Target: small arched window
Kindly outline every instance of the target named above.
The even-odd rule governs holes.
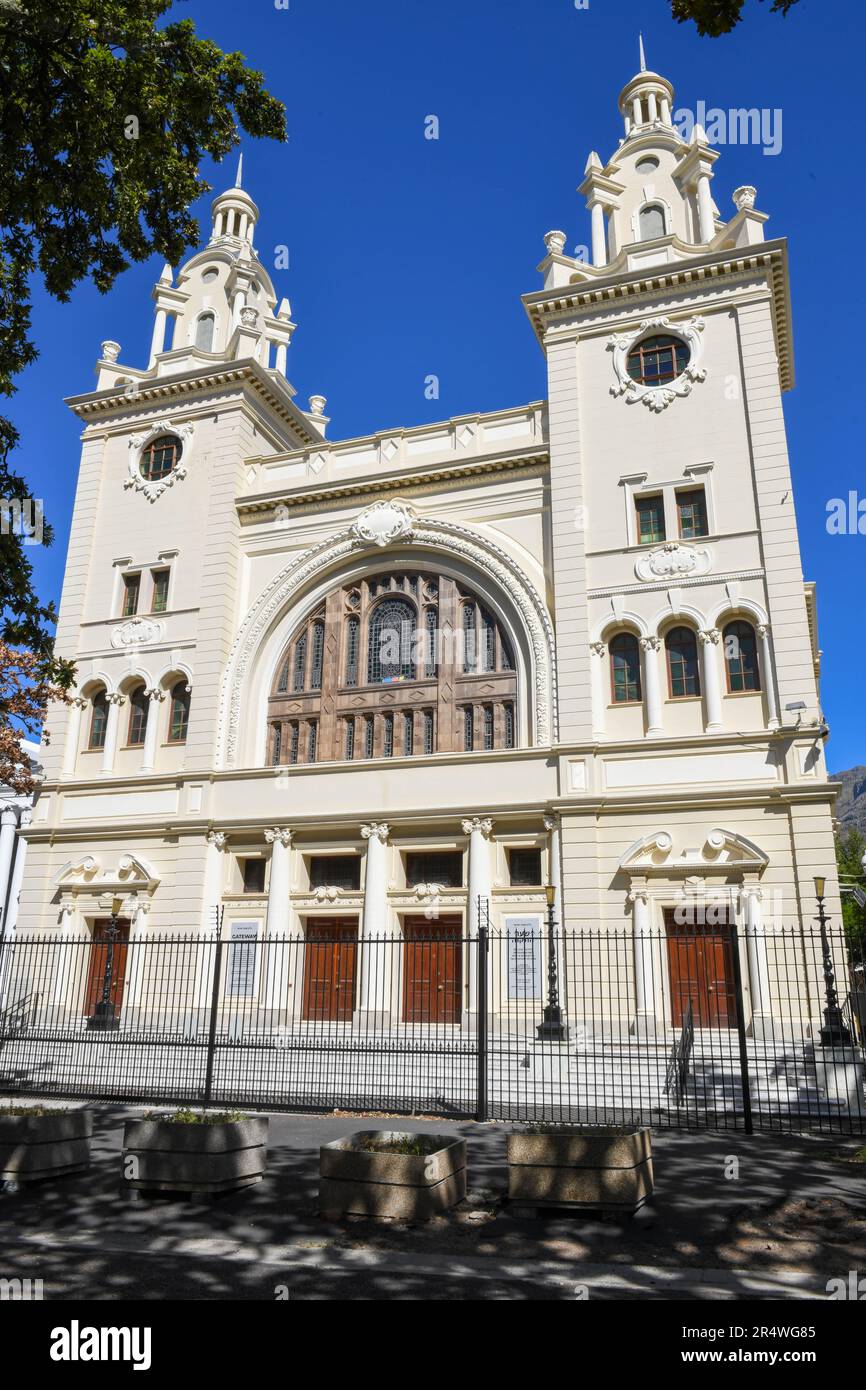
[[[677,627],[670,630],[665,639],[668,670],[669,694],[671,699],[684,698],[701,695],[701,690],[696,639],[694,631],[686,627]]]
[[[751,624],[740,619],[727,624],[723,632],[723,640],[728,693],[759,691],[761,687],[758,664],[756,634]]]
[[[665,235],[666,229],[665,213],[663,207],[658,204],[649,204],[639,211],[639,239],[643,241],[653,239]]]
[[[94,693],[91,704],[91,714],[88,747],[93,750],[104,749],[106,738],[108,711],[108,699],[104,689]]]
[[[373,684],[390,683],[396,681],[414,679],[415,610],[409,602],[399,599],[386,599],[375,607],[370,620],[368,644],[368,683]]]
[[[358,664],[360,623],[358,617],[351,616],[347,621],[346,628],[346,687],[356,687],[358,683]]]
[[[686,343],[680,338],[669,335],[655,335],[638,341],[628,353],[626,365],[629,376],[637,382],[652,386],[674,380],[684,372],[690,360],[690,352]]]
[[[169,475],[177,465],[181,458],[182,446],[180,439],[172,435],[161,435],[146,446],[141,457],[139,466],[142,476],[149,481],[157,481]]]
[[[642,698],[639,648],[637,638],[631,633],[619,633],[610,640],[610,659],[612,699],[614,703],[639,703]]]
[[[195,343],[196,347],[206,351],[212,351],[213,347],[215,328],[215,317],[213,313],[202,313],[196,321]]]
[[[187,738],[191,698],[190,690],[182,679],[172,687],[170,701],[168,741],[172,743],[185,743]]]
[[[136,688],[130,695],[130,708],[127,743],[131,747],[144,745],[147,727],[149,702],[143,685]]]

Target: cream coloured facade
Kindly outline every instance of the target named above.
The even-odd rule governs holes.
[[[802,575],[781,400],[794,375],[786,242],[767,238],[753,188],[735,188],[732,215],[720,213],[722,168],[699,127],[686,145],[671,124],[672,87],[662,76],[641,70],[619,95],[624,137],[607,164],[591,153],[582,186],[590,216],[592,263],[565,254],[576,233],[548,232],[538,288],[522,301],[548,367],[547,400],[333,442],[320,394],[303,410],[285,372],[294,323],[252,244],[259,209],[239,185],[215,198],[209,244],[156,285],[152,352],[147,366],[126,365],[117,342],[103,343],[96,388],[68,401],[82,425],[82,457],[56,645],[78,664],[76,699],[42,754],[46,777],[31,827],[17,929],[90,935],[118,894],[132,934],[211,931],[220,906],[225,930],[304,935],[338,918],[364,936],[400,936],[418,915],[473,930],[485,899],[495,928],[516,917],[543,920],[548,878],[566,929],[629,932],[636,966],[628,1026],[671,1027],[664,995],[641,968],[644,936],[665,930],[666,911],[714,903],[757,932],[812,923],[814,874],[828,875],[828,911],[839,914],[819,689],[815,594]],[[460,979],[460,1017],[471,1022],[479,986],[470,952]],[[377,981],[358,979],[357,1013],[376,1013]],[[742,954],[746,988],[767,969],[755,944]],[[760,992],[769,1012],[777,1002],[765,977]]]

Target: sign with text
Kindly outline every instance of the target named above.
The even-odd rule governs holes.
[[[232,996],[250,997],[255,994],[256,940],[261,924],[255,921],[232,922],[227,974],[226,993]]]
[[[507,995],[509,999],[541,998],[542,994],[541,963],[541,918],[537,916],[515,916],[505,918],[505,925],[507,949]]]

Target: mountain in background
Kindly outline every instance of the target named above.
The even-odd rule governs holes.
[[[848,770],[830,775],[830,780],[841,784],[842,788],[836,803],[834,814],[844,828],[856,827],[866,835],[866,766],[858,766]]]

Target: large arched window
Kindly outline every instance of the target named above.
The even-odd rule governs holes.
[[[727,624],[723,631],[723,642],[728,693],[755,692],[761,689],[757,652],[757,645],[755,631],[751,624],[742,620],[736,620]]]
[[[639,240],[649,240],[665,235],[666,229],[665,215],[663,207],[658,204],[649,204],[640,210],[639,217]]]
[[[701,691],[696,636],[692,629],[685,627],[675,627],[668,632],[665,639],[668,671],[669,695],[671,699],[687,698],[700,695]]]
[[[611,639],[609,646],[610,655],[612,700],[615,704],[640,702],[642,698],[639,645],[637,638],[631,633],[619,633]]]
[[[398,571],[375,574],[335,589],[296,630],[276,665],[269,699],[267,758],[274,765],[347,759],[421,757],[443,752],[517,747],[518,740],[518,681],[513,640],[487,605],[473,591],[440,572]]]
[[[108,701],[106,691],[102,688],[93,695],[91,705],[91,714],[88,747],[92,750],[99,750],[105,747],[108,713]]]

